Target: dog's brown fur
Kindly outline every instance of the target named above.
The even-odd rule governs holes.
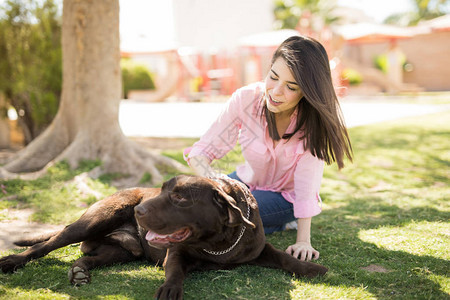
[[[25,265],[28,261],[41,257],[58,248],[71,244],[81,242],[81,250],[88,255],[76,260],[69,272],[69,280],[74,284],[84,284],[90,282],[89,270],[96,267],[118,263],[125,263],[144,257],[158,265],[164,261],[166,280],[156,293],[157,299],[182,299],[185,274],[193,270],[229,269],[242,264],[250,264],[282,269],[299,276],[314,276],[326,274],[327,268],[313,263],[300,261],[266,243],[262,224],[255,199],[242,184],[232,180],[216,180],[192,176],[180,175],[164,183],[161,189],[153,188],[137,188],[120,191],[91,206],[77,221],[67,226],[60,232],[34,239],[18,241],[17,246],[33,246],[20,254],[7,256],[0,259],[0,269],[4,272],[12,272]]]

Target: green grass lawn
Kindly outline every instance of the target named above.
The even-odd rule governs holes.
[[[197,272],[189,275],[184,284],[186,299],[432,299],[450,299],[450,223],[449,202],[450,188],[450,111],[437,114],[354,128],[350,132],[354,147],[355,161],[340,172],[333,166],[326,168],[322,185],[323,212],[312,220],[312,245],[321,252],[319,262],[331,270],[325,277],[311,279],[296,279],[282,271],[246,266],[230,271]],[[94,270],[91,284],[80,287],[72,287],[67,280],[67,271],[74,260],[82,255],[77,244],[53,252],[45,258],[32,262],[14,274],[0,274],[0,298],[7,299],[151,299],[158,286],[164,282],[164,271],[143,261]],[[7,181],[2,183],[7,193],[0,198],[0,208],[13,207],[32,207],[36,209],[35,220],[58,223],[66,223],[79,217],[86,207],[96,200],[78,192],[70,178],[96,165],[86,163],[81,170],[71,171],[64,163],[52,168],[51,173],[44,178],[33,182]],[[295,240],[295,231],[287,231],[268,236],[268,241],[283,250]],[[237,149],[216,166],[229,173],[240,159]],[[89,180],[89,186],[105,195],[115,190],[104,180]],[[180,157],[180,151],[166,154],[173,157]],[[17,251],[9,251],[1,254],[9,254]]]

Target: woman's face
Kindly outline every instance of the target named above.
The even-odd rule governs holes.
[[[285,113],[288,117],[294,111],[300,100],[303,96],[302,92],[297,84],[291,71],[282,57],[279,57],[273,64],[266,78],[265,83],[266,88],[265,95],[268,110],[274,113]]]

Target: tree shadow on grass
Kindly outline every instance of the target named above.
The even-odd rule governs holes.
[[[421,208],[403,209],[393,205],[377,204],[372,203],[369,211],[364,210],[364,205],[358,200],[350,200],[348,205],[335,209],[323,211],[321,215],[314,218],[312,237],[314,247],[320,251],[320,260],[317,262],[329,268],[329,273],[317,283],[340,287],[344,286],[358,288],[362,287],[377,298],[402,298],[407,299],[420,298],[449,299],[449,295],[443,291],[443,287],[433,276],[449,276],[450,262],[446,259],[425,255],[415,255],[404,251],[387,249],[361,239],[360,233],[364,231],[382,229],[388,227],[396,227],[401,228],[410,224],[424,221],[429,222],[446,222],[450,217],[449,213],[426,207]],[[294,241],[296,234],[294,230],[275,234],[269,238],[275,245],[279,239],[278,248],[285,248],[289,245],[285,240]],[[362,268],[372,265],[381,266],[383,272],[371,272]],[[376,212],[376,217],[366,217],[364,216]],[[361,208],[355,214],[355,207]]]

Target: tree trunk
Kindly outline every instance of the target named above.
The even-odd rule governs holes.
[[[1,92],[0,95],[0,149],[6,148],[10,148],[11,136],[10,130],[11,130],[9,121],[7,113],[7,109],[6,102],[3,96]]]
[[[55,161],[67,160],[72,167],[76,167],[79,161],[100,159],[102,163],[102,173],[117,173],[128,175],[128,179],[117,184],[127,185],[137,182],[146,173],[150,173],[153,183],[162,181],[162,177],[157,167],[184,169],[182,165],[168,158],[151,154],[126,138],[119,127],[118,116],[121,92],[119,21],[119,0],[64,0],[63,5],[62,43],[63,59],[63,85],[60,105],[57,115],[45,132],[32,142],[3,168],[12,173],[39,171]]]

